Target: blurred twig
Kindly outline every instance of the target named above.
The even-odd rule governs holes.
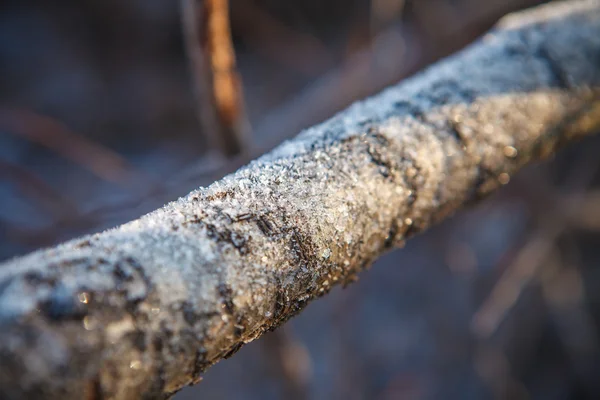
[[[571,223],[574,228],[593,231],[600,231],[600,190],[596,189],[587,193],[584,199],[572,217]]]
[[[545,303],[549,306],[549,316],[557,332],[559,341],[564,349],[573,375],[577,377],[577,386],[582,393],[586,393],[587,398],[594,398],[600,388],[593,365],[600,359],[600,351],[598,331],[592,315],[585,302],[584,278],[581,270],[577,266],[564,263],[561,255],[552,258],[539,278]]]
[[[389,27],[393,21],[400,18],[407,0],[371,0],[371,21],[370,19],[371,30],[373,34]]]
[[[443,37],[418,39],[408,27],[391,26],[383,30],[372,39],[371,45],[355,52],[340,66],[323,76],[303,91],[282,105],[270,111],[254,129],[265,137],[280,137],[290,136],[299,130],[325,119],[360,98],[371,95],[384,88],[414,73],[424,66],[461,48],[490,28],[493,23],[508,12],[515,10],[524,5],[520,1],[512,0],[503,4],[500,0],[493,2],[493,7],[478,7],[475,13],[465,13]],[[429,28],[437,30],[437,23]],[[538,0],[527,0],[529,4]]]
[[[569,320],[573,325],[570,329],[581,329],[577,337],[587,339],[585,344],[574,345],[573,335],[561,325],[561,318],[564,314],[552,300],[557,294],[551,293],[558,288],[548,276],[558,275],[551,271],[554,266],[559,265],[560,254],[556,248],[557,241],[570,226],[571,222],[586,198],[585,189],[590,186],[600,167],[600,162],[593,147],[580,157],[577,164],[571,169],[566,186],[558,193],[553,193],[548,196],[561,198],[561,192],[574,193],[565,204],[539,216],[538,226],[518,251],[511,264],[507,267],[487,298],[473,316],[471,328],[477,343],[474,359],[475,367],[482,377],[490,386],[497,398],[528,398],[524,386],[512,376],[511,368],[500,346],[495,346],[490,340],[498,330],[501,324],[515,307],[523,292],[536,277],[541,277],[546,303],[550,305],[563,342],[572,358],[573,368],[577,372],[582,352],[578,350],[583,346],[588,350],[597,348],[597,343],[592,335],[588,312],[581,306],[572,307],[569,313],[572,314]],[[578,276],[578,272],[572,271]]]
[[[77,205],[75,204],[41,179],[21,166],[0,160],[0,177],[13,181],[21,191],[32,199],[36,201],[41,208],[45,209],[56,217],[63,218],[73,214],[74,211],[77,215]]]
[[[181,0],[182,22],[187,51],[191,63],[193,83],[198,103],[198,116],[203,133],[215,147],[219,149],[225,156],[233,156],[242,152],[249,135],[249,124],[245,113],[240,76],[236,69],[235,55],[231,37],[229,17],[228,0]]]
[[[286,328],[284,328],[269,333],[261,341],[264,350],[270,363],[271,373],[282,383],[284,396],[282,398],[293,400],[302,400],[308,398],[308,385],[311,373],[311,361],[307,350],[302,344],[295,340]]]
[[[569,226],[568,221],[570,221],[586,198],[585,190],[591,183],[597,172],[600,165],[600,160],[593,149],[580,158],[578,164],[572,168],[567,187],[564,191],[577,193],[570,198],[570,203],[561,210],[557,210],[549,215],[545,213],[538,227],[517,253],[510,266],[506,268],[502,276],[474,316],[472,323],[472,328],[475,335],[482,339],[489,338],[496,330],[509,311],[517,301],[522,291],[537,274],[539,269],[554,247],[557,240]]]
[[[232,18],[236,28],[242,31],[244,41],[252,44],[255,50],[290,69],[309,76],[313,76],[333,66],[334,60],[326,45],[315,36],[300,32],[289,27],[254,2],[248,1],[235,2],[236,6],[232,11]]]
[[[150,183],[149,178],[134,169],[126,160],[117,153],[105,147],[71,131],[63,124],[49,117],[25,110],[5,110],[0,110],[0,127],[8,132],[22,137],[36,144],[46,147],[90,171],[101,179],[132,189],[130,186],[132,182],[146,184]]]

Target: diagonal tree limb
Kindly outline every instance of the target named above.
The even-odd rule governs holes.
[[[559,146],[600,130],[600,0],[562,2],[510,17],[479,43],[402,84],[354,106],[326,122],[307,131],[226,178],[121,227],[18,258],[0,266],[0,392],[2,398],[166,398],[185,385],[195,382],[205,369],[299,312],[309,301],[324,294],[335,284],[349,282],[381,254],[463,206],[493,191],[524,165],[553,153]]]

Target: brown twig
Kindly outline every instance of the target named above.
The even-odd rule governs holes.
[[[182,19],[187,52],[191,63],[193,83],[197,98],[198,116],[203,133],[212,145],[219,149],[228,158],[242,152],[248,139],[249,125],[245,112],[240,75],[236,69],[235,56],[230,29],[228,0],[181,0]]]

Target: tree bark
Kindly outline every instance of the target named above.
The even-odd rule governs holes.
[[[397,86],[353,106],[323,124],[313,127],[232,175],[120,227],[12,260],[0,266],[0,398],[88,398],[92,399],[167,398],[182,387],[197,381],[202,371],[302,310],[308,302],[328,292],[333,285],[350,282],[381,254],[463,206],[481,198],[508,181],[521,166],[554,153],[557,147],[600,129],[600,0],[556,3],[506,18],[498,27],[473,46]]]

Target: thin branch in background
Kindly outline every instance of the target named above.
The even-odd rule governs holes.
[[[118,153],[71,130],[61,122],[50,117],[27,110],[17,109],[0,109],[0,128],[4,131],[46,148],[80,166],[103,180],[114,184],[132,193],[134,197],[140,199],[164,192],[163,187],[149,176],[138,170]],[[2,221],[3,231],[8,238],[22,245],[39,247],[52,244],[68,235],[96,228],[101,224],[104,207],[87,212],[79,205],[70,200],[25,168],[5,161],[0,161],[0,176],[15,182],[23,193],[38,203],[41,208],[52,214],[54,221],[47,226],[36,229],[27,228],[20,225],[15,225],[8,221]],[[128,204],[119,202],[118,210],[122,210]]]
[[[544,268],[539,280],[544,300],[548,308],[548,313],[552,324],[556,330],[558,339],[564,349],[570,369],[577,378],[580,390],[586,393],[586,398],[595,398],[594,393],[598,393],[598,383],[595,372],[592,376],[587,366],[592,365],[600,355],[600,348],[598,340],[598,330],[595,325],[593,316],[585,301],[584,277],[578,265],[565,262],[560,255],[553,257],[548,266]]]
[[[412,54],[401,32],[391,28],[379,34],[375,41],[376,45],[355,54],[339,67],[326,75],[300,94],[268,114],[257,128],[265,139],[247,152],[225,161],[209,153],[181,172],[164,181],[164,190],[143,190],[141,195],[125,201],[106,205],[85,212],[80,216],[88,221],[78,225],[86,231],[114,226],[152,209],[172,198],[187,192],[200,185],[207,185],[242,166],[289,138],[299,130],[326,118],[358,98],[369,95],[416,70],[428,61],[428,56]],[[68,221],[58,221],[55,225],[33,232],[22,232],[15,236],[39,246],[51,245],[75,233],[81,233]],[[461,22],[461,27],[465,29],[480,22],[477,18],[495,17],[500,10],[494,9],[483,15],[480,11],[477,17]],[[316,51],[320,55],[323,51],[322,45],[306,37],[303,51]],[[281,25],[274,34],[295,40],[300,40],[294,31],[280,31],[286,27]],[[240,7],[232,15],[252,12],[249,7]],[[271,50],[280,49],[281,40],[274,40]],[[203,123],[215,121],[213,113],[202,119]],[[244,29],[244,38],[252,36],[248,29]],[[263,17],[270,18],[260,9],[256,9]],[[261,31],[253,34],[259,36],[264,35]],[[238,7],[245,2],[237,2]],[[208,133],[218,132],[211,129]],[[282,56],[282,63],[286,58]]]
[[[6,221],[1,222],[6,235],[19,244],[36,248],[52,245],[75,235],[96,231],[113,227],[136,216],[144,214],[176,196],[189,191],[201,185],[208,185],[221,177],[247,163],[259,155],[253,151],[229,160],[216,159],[209,154],[199,159],[192,165],[176,175],[166,179],[164,185],[148,187],[138,193],[133,193],[129,198],[113,202],[105,202],[96,207],[87,209],[69,208],[67,213],[60,216],[50,225],[35,229],[29,229],[14,225]]]
[[[557,284],[565,286],[565,280],[557,282],[557,275],[573,277],[572,281],[581,286],[579,272],[571,269],[570,274],[560,267],[561,254],[556,245],[558,241],[570,227],[570,223],[586,199],[586,188],[591,185],[600,165],[600,161],[593,150],[588,150],[570,171],[566,188],[557,193],[550,193],[548,197],[559,197],[562,192],[574,192],[562,206],[550,213],[538,211],[540,223],[513,259],[473,317],[471,327],[477,343],[477,350],[474,356],[474,366],[481,376],[498,398],[528,398],[523,385],[512,376],[511,367],[506,358],[501,347],[492,343],[492,339],[502,323],[512,313],[526,288],[530,287],[534,280],[541,281],[545,302],[559,332],[560,338],[567,351],[576,374],[580,374],[579,362],[596,354],[598,348],[589,314],[581,304],[582,288],[567,284],[569,308],[565,313],[565,296],[559,299],[561,290],[557,290]],[[581,376],[582,382],[589,385],[585,377]],[[577,331],[575,342],[573,336],[573,328]],[[504,365],[499,371],[497,365]],[[568,327],[564,322],[566,318]],[[505,391],[510,389],[510,394]]]
[[[501,4],[501,0],[495,0],[492,7],[478,7],[476,13],[468,13],[453,30],[443,37],[430,41],[423,39],[416,43],[411,44],[409,31],[393,26],[380,32],[372,41],[373,45],[365,47],[355,52],[337,68],[322,77],[288,101],[270,111],[255,128],[263,137],[276,138],[265,145],[263,149],[268,151],[281,142],[281,138],[288,138],[298,131],[326,119],[358,99],[371,95],[400,80],[409,76],[433,61],[457,50],[467,44],[469,40],[483,34],[491,25],[491,21],[495,21],[508,12],[518,10],[519,1],[511,0]],[[460,32],[464,30],[471,33],[468,39]],[[527,0],[529,5],[537,0]]]
[[[493,399],[512,399],[525,400],[531,397],[525,385],[515,377],[509,361],[504,353],[501,349],[486,342],[482,341],[477,344],[474,353],[474,367],[480,377],[488,386],[493,395]]]
[[[404,37],[398,31],[390,30],[379,35],[377,41],[379,45],[375,48],[367,48],[355,54],[338,68],[325,75],[289,101],[269,112],[257,127],[263,136],[269,138],[276,137],[278,141],[284,135],[289,137],[300,130],[325,119],[359,98],[372,94],[404,76],[408,75],[408,71],[413,71],[417,69],[415,58],[407,56],[407,51]],[[271,148],[278,144],[272,139],[266,147]],[[381,62],[385,57],[385,63]]]
[[[512,264],[507,267],[503,274],[477,312],[473,315],[472,330],[476,337],[483,339],[491,337],[516,303],[524,288],[528,286],[532,279],[537,276],[543,263],[548,257],[559,238],[569,226],[568,222],[576,215],[580,206],[585,200],[585,190],[592,182],[598,170],[600,161],[594,151],[590,151],[579,159],[578,163],[571,171],[568,186],[564,191],[574,190],[577,194],[572,196],[569,203],[562,210],[558,210],[553,214],[545,214],[541,216],[542,222],[514,257]]]
[[[583,230],[596,232],[600,230],[600,190],[596,189],[586,194],[586,197],[580,206],[570,222],[573,228]]]
[[[36,202],[40,208],[44,209],[55,217],[63,218],[69,215],[73,215],[73,212],[78,213],[76,204],[71,201],[41,179],[24,168],[18,165],[2,160],[0,160],[0,178],[13,181],[17,187],[22,193]]]
[[[236,28],[243,33],[243,40],[251,45],[256,51],[287,68],[308,76],[315,76],[334,66],[334,59],[326,44],[321,41],[318,37],[292,29],[254,2],[248,1],[238,1],[232,11],[232,20]]]
[[[283,394],[282,398],[293,400],[301,400],[309,398],[308,387],[312,371],[311,359],[307,349],[291,335],[288,329],[282,328],[269,333],[260,341],[270,363],[269,367],[271,374],[279,380],[282,384]]]
[[[484,2],[477,0],[469,0],[453,1],[445,0],[432,2],[418,1],[407,1],[407,9],[414,19],[414,25],[419,33],[418,37],[435,53],[447,53],[448,43],[466,43],[491,27],[500,17],[518,9],[539,4],[541,0],[489,0]]]
[[[377,33],[390,27],[391,24],[402,16],[406,0],[371,0],[370,25],[372,36],[376,36]]]
[[[182,22],[187,51],[191,64],[193,83],[197,98],[198,116],[202,131],[212,145],[220,150],[225,156],[230,157],[243,152],[251,132],[245,111],[240,76],[236,68],[235,56],[230,29],[228,0],[181,0]]]
[[[474,315],[472,321],[472,330],[477,338],[486,339],[492,336],[517,302],[522,292],[529,284],[536,275],[541,265],[552,249],[562,229],[558,228],[548,233],[545,227],[541,227],[533,233],[526,243],[519,251],[513,262],[506,270],[478,311]]]
[[[0,128],[9,133],[22,137],[31,142],[45,147],[83,167],[101,179],[132,190],[139,189],[139,186],[131,187],[132,182],[145,185],[152,185],[151,180],[128,163],[126,159],[117,153],[72,131],[62,123],[49,117],[25,110],[12,110],[2,109],[0,113]]]
[[[14,239],[22,244],[41,246],[53,244],[68,234],[73,234],[73,229],[97,229],[100,224],[109,220],[111,213],[118,212],[129,220],[141,205],[154,198],[163,203],[165,198],[174,193],[180,194],[184,192],[172,188],[182,186],[181,179],[172,179],[165,185],[158,185],[136,170],[119,154],[71,131],[61,123],[51,118],[22,110],[0,110],[0,127],[11,133],[24,137],[30,141],[48,148],[89,170],[101,179],[130,188],[132,182],[139,184],[134,186],[136,194],[131,199],[85,211],[69,206],[70,212],[58,215],[55,223],[37,230],[26,229],[5,223],[5,230]],[[211,75],[215,82],[204,82],[215,91],[214,101],[219,111],[218,116],[211,112],[201,118],[202,122],[210,123],[216,117],[228,123],[219,125],[225,137],[231,133],[238,135],[224,142],[224,154],[231,155],[241,152],[240,129],[235,123],[245,120],[241,95],[241,91],[236,89],[238,82],[230,34],[226,1],[207,1],[205,7],[206,23],[198,24],[196,19],[186,22],[186,28],[196,29],[201,26],[206,28],[208,48],[210,49]],[[210,157],[205,157],[212,163],[210,168],[203,167],[201,172],[195,171],[193,178],[196,187],[199,179],[206,185],[219,177],[216,173],[222,169],[222,163]],[[196,11],[196,3],[183,0],[182,5]],[[25,171],[19,171],[18,177],[31,176]],[[240,162],[235,162],[234,167],[228,168],[229,172],[240,166]],[[193,13],[184,12],[184,16],[191,16]],[[209,133],[217,132],[212,129],[205,129]],[[251,160],[245,156],[242,163]],[[183,183],[189,192],[189,185]],[[203,50],[198,45],[195,50]],[[168,185],[172,190],[164,190]],[[258,154],[252,153],[253,159]],[[40,187],[38,179],[36,187]],[[31,183],[33,179],[26,179]]]

